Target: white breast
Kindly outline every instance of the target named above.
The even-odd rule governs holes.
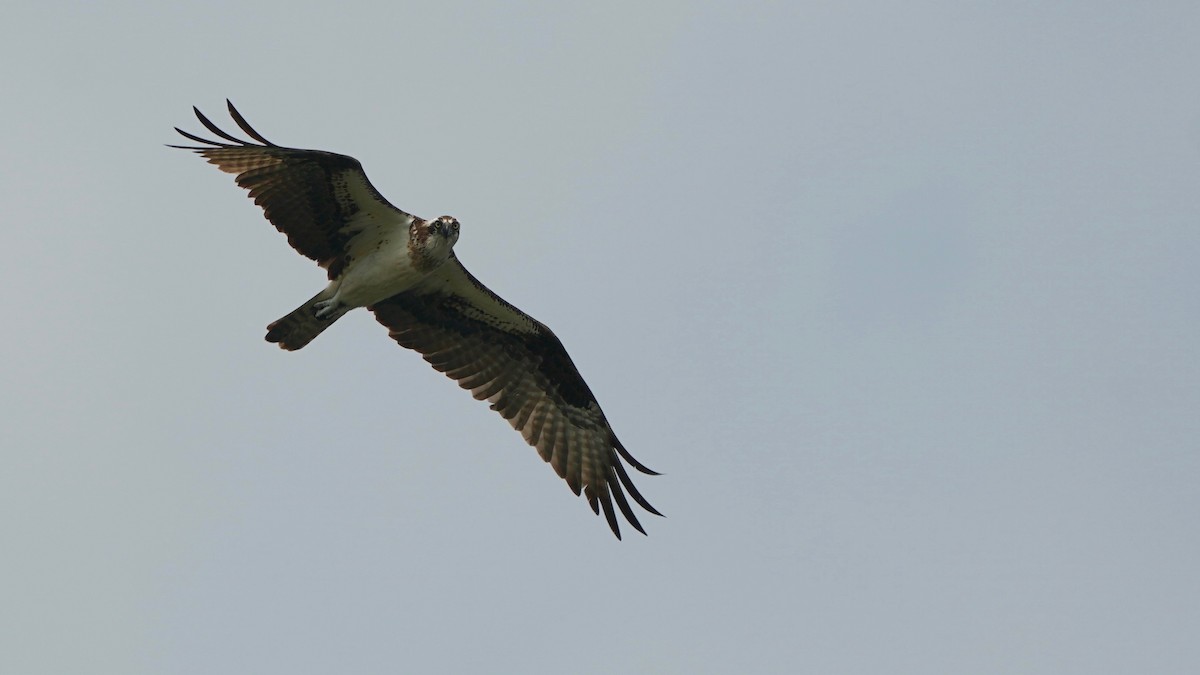
[[[393,236],[380,242],[375,249],[363,257],[351,261],[338,282],[337,298],[340,303],[354,307],[368,306],[408,289],[420,281],[424,274],[413,268],[409,254],[407,238]]]

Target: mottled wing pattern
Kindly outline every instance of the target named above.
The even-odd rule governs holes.
[[[487,400],[557,472],[577,495],[582,491],[594,512],[602,510],[615,536],[621,537],[613,502],[633,527],[645,534],[626,497],[626,493],[648,512],[660,515],[636,489],[620,459],[644,473],[655,474],[632,457],[616,437],[594,397],[557,337],[545,326],[503,300],[481,284],[453,257],[414,289],[396,295],[369,308],[400,345],[418,351],[435,369],[446,374],[479,400]]]
[[[348,262],[399,226],[406,230],[413,217],[389,204],[370,183],[358,161],[351,157],[329,152],[280,147],[267,140],[250,126],[228,100],[229,113],[241,129],[258,143],[247,142],[223,131],[194,107],[197,118],[211,132],[226,142],[206,139],[176,128],[178,133],[204,146],[170,146],[194,151],[225,172],[236,175],[236,180],[264,211],[267,218],[300,254],[314,260],[327,270],[331,279],[336,278]]]

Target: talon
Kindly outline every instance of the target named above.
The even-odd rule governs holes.
[[[335,313],[338,304],[334,299],[315,302],[314,305],[314,313],[317,319],[325,319]]]

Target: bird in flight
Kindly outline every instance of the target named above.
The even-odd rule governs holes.
[[[268,326],[266,340],[288,351],[302,348],[350,310],[366,306],[400,346],[419,352],[425,360],[505,418],[577,494],[583,494],[595,514],[602,511],[614,535],[622,537],[614,506],[635,529],[645,534],[626,495],[651,514],[662,515],[638,492],[621,460],[645,474],[658,475],[636,460],[620,443],[593,394],[553,331],[501,298],[477,280],[460,262],[453,248],[460,235],[460,222],[446,215],[428,221],[394,207],[372,186],[356,158],[330,152],[282,147],[268,141],[227,101],[230,117],[253,142],[226,133],[194,107],[198,121],[221,141],[174,129],[200,146],[170,146],[193,151],[235,178],[294,249],[327,270],[329,284],[301,306]]]

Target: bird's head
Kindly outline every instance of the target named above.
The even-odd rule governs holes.
[[[444,215],[428,223],[431,236],[435,235],[445,240],[445,247],[452,248],[458,239],[460,231],[460,223],[456,218]]]
[[[410,227],[410,248],[426,265],[437,266],[449,258],[452,250],[459,237],[460,225],[456,218],[449,216],[443,216],[427,221],[415,218]]]

